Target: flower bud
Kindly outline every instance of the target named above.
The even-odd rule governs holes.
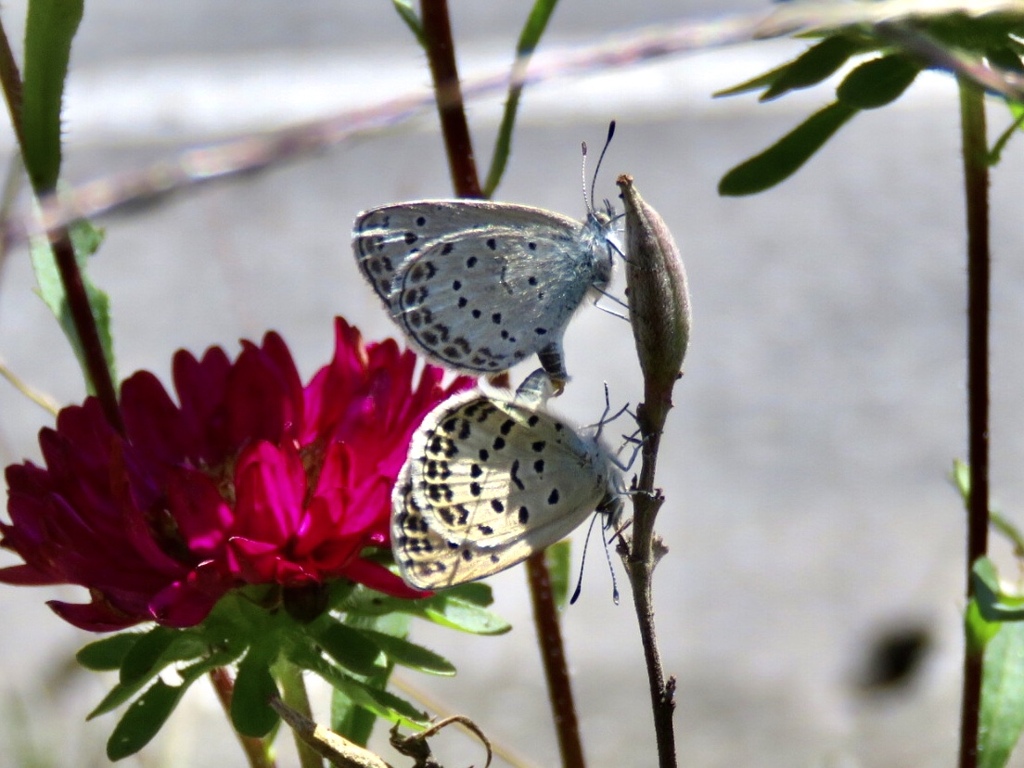
[[[689,338],[691,314],[686,274],[679,250],[663,219],[638,193],[630,175],[622,174],[617,180],[625,206],[625,246],[628,305],[638,355],[645,382],[645,404],[652,418],[656,413],[661,416],[652,420],[662,423],[671,403],[671,392],[680,373]]]

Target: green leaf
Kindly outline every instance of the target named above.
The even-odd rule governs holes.
[[[381,655],[379,646],[370,639],[363,631],[338,623],[333,623],[316,634],[316,639],[325,652],[347,669],[359,675],[371,676],[379,673],[384,665],[377,662]]]
[[[139,679],[148,680],[171,663],[199,658],[208,652],[207,644],[199,637],[189,632],[157,626],[137,639],[126,655],[120,669],[120,682],[127,684]]]
[[[972,653],[982,653],[987,644],[998,634],[1003,626],[1001,622],[992,622],[985,619],[978,605],[977,600],[972,598],[968,603],[964,618],[965,636],[965,642]]]
[[[290,653],[290,660],[298,666],[318,675],[334,688],[340,691],[354,703],[389,721],[420,728],[426,721],[426,715],[404,699],[353,678],[342,669],[331,664],[318,655],[312,653],[306,648],[293,648]]]
[[[216,667],[222,666],[230,661],[230,654],[215,654],[210,657],[180,670],[181,684],[172,686],[159,679],[128,708],[107,742],[107,755],[113,762],[135,753],[147,744],[159,730],[178,704],[187,689],[200,677]]]
[[[564,610],[568,604],[570,579],[571,559],[571,540],[565,539],[548,547],[545,551],[544,555],[549,573],[552,591],[555,602],[559,610]]]
[[[716,98],[737,95],[748,92],[767,88],[786,72],[793,63],[792,60],[739,84],[713,93],[713,97]]]
[[[810,48],[786,66],[761,96],[760,101],[767,101],[777,98],[790,91],[810,87],[826,79],[837,71],[853,55],[863,49],[861,45],[842,35],[837,35],[826,38]]]
[[[425,49],[427,48],[427,41],[423,29],[421,20],[417,15],[413,6],[411,0],[392,0],[392,4],[402,20],[412,32],[416,38],[420,46]]]
[[[370,630],[361,630],[367,638],[378,646],[395,663],[426,673],[442,676],[452,676],[457,672],[453,664],[448,660],[428,649],[404,639],[383,633]]]
[[[29,0],[25,36],[22,114],[21,119],[24,163],[34,188],[37,192],[48,192],[55,187],[59,176],[61,161],[61,106],[72,41],[83,14],[83,0]]]
[[[909,87],[921,70],[920,66],[912,59],[901,54],[893,54],[868,61],[853,69],[838,86],[836,92],[838,100],[850,107],[858,109],[875,109],[886,105],[894,101]]]
[[[979,734],[979,768],[1000,768],[1006,764],[1024,729],[1024,624],[1017,623],[1005,626],[986,646],[984,656],[984,669]]]
[[[838,102],[829,105],[813,115],[773,145],[756,156],[745,161],[725,174],[718,186],[719,194],[726,196],[738,196],[752,194],[763,191],[781,182],[797,171],[827,140],[859,110]]]
[[[128,631],[96,641],[85,646],[77,652],[76,659],[80,665],[87,669],[95,671],[106,671],[118,669],[122,666],[124,658],[143,635],[137,632]]]
[[[463,599],[450,596],[439,595],[420,602],[423,616],[440,625],[470,633],[484,635],[502,634],[511,630],[511,625],[499,616]]]
[[[121,665],[120,681],[88,715],[86,719],[92,719],[116,708],[130,699],[163,669],[173,663],[201,657],[208,650],[205,644],[192,634],[160,627],[139,636],[125,655]],[[221,663],[227,663],[231,658],[222,657]]]
[[[269,669],[276,659],[278,647],[276,642],[263,642],[251,647],[239,664],[231,704],[231,720],[236,730],[243,735],[260,738],[268,734],[278,722],[279,717],[269,703],[270,697],[278,694],[278,688]]]
[[[163,657],[180,634],[174,630],[160,626],[156,626],[140,636],[126,655],[120,669],[119,680],[127,685],[138,679],[149,680],[165,666],[175,660],[169,653],[167,659]]]
[[[363,747],[368,743],[378,716],[372,712],[358,705],[342,691],[336,688],[332,690],[331,707],[331,729]],[[345,619],[346,624],[358,629],[370,629],[387,634],[392,637],[406,637],[411,623],[411,615],[395,612],[375,617],[349,613]],[[385,666],[364,680],[367,685],[381,690],[385,689],[390,678],[394,665],[384,653]],[[375,646],[374,653],[379,655],[379,650]]]
[[[969,508],[970,490],[970,472],[969,465],[962,460],[956,459],[953,464],[952,479],[960,494],[965,509]]]
[[[544,32],[558,0],[535,0],[532,9],[520,34],[516,49],[516,58],[512,70],[512,81],[497,136],[491,163],[484,186],[484,194],[487,198],[491,197],[499,185],[506,167],[511,148],[511,140],[523,85],[522,79],[525,75],[530,58]]]
[[[84,351],[71,315],[55,259],[49,241],[44,237],[33,237],[30,246],[30,254],[38,285],[37,292],[57,319],[71,345],[88,380]],[[101,345],[113,380],[117,381],[115,369],[109,305],[109,297],[89,280],[86,270],[87,258],[95,253],[104,234],[83,220],[70,225],[70,233],[75,252],[75,259],[85,285],[87,297],[99,332]]]
[[[1005,594],[1001,589],[996,568],[989,558],[981,557],[972,565],[971,574],[977,604],[982,616],[989,622],[1016,622],[1024,620],[1024,596]]]
[[[366,746],[369,740],[378,718],[376,714],[356,704],[352,699],[339,689],[332,687],[331,706],[331,729],[344,737],[361,746]],[[375,680],[371,685],[377,686]]]
[[[159,679],[130,706],[115,728],[107,744],[107,755],[110,760],[116,761],[136,753],[155,736],[179,702],[185,690],[185,685],[171,686]]]

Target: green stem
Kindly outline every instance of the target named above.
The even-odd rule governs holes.
[[[967,233],[968,310],[968,370],[967,374],[970,483],[967,542],[966,593],[969,599],[973,593],[971,569],[974,562],[986,554],[989,523],[989,337],[990,265],[987,142],[983,90],[962,76],[957,79],[959,84]],[[960,768],[975,768],[979,762],[977,752],[983,673],[983,652],[965,643],[961,720]]]
[[[100,402],[109,423],[116,429],[123,432],[123,425],[115,387],[103,348],[67,227],[61,226],[47,232],[62,284],[69,311],[82,348],[86,370],[92,388]],[[0,22],[0,84],[22,153],[25,148],[21,123],[22,105],[22,83],[6,33]],[[33,190],[37,199],[41,199],[55,190],[41,189],[34,186]]]
[[[310,702],[301,669],[292,663],[282,660],[274,666],[275,674],[281,686],[283,701],[292,709],[309,720],[313,720]],[[298,732],[293,732],[301,768],[323,768],[323,759],[312,747],[299,737]]]
[[[275,762],[269,755],[266,743],[260,739],[243,735],[236,732],[237,737],[251,768],[275,768]],[[228,671],[223,667],[219,667],[210,671],[209,676],[215,692],[224,710],[230,721],[231,704],[233,693],[233,681]]]

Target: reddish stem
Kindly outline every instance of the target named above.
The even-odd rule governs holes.
[[[217,696],[230,722],[231,705],[233,694],[233,681],[228,671],[223,667],[216,667],[208,673]],[[275,762],[268,757],[266,749],[261,739],[245,736],[236,732],[237,737],[247,757],[249,763],[252,768],[274,768]]]
[[[986,555],[989,523],[989,369],[990,262],[987,142],[983,92],[978,86],[960,77],[961,123],[967,226],[968,318],[968,400],[970,484],[966,573],[967,598],[973,597],[972,566],[977,559]],[[978,744],[983,675],[983,651],[971,643],[965,643],[962,692],[960,768],[975,768],[978,763]]]
[[[525,562],[532,601],[536,631],[555,721],[562,763],[565,768],[583,768],[585,764],[578,722],[557,611],[551,587],[550,576],[543,551],[532,554]]]
[[[455,57],[447,0],[423,0],[421,7],[423,31],[427,43],[426,52],[433,80],[442,133],[444,138],[454,190],[459,197],[479,198],[483,197],[476,166]]]

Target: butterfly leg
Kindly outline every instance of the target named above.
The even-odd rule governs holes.
[[[561,394],[569,377],[564,364],[564,354],[561,339],[550,343],[538,351],[538,359],[550,378],[555,391],[556,396]]]

